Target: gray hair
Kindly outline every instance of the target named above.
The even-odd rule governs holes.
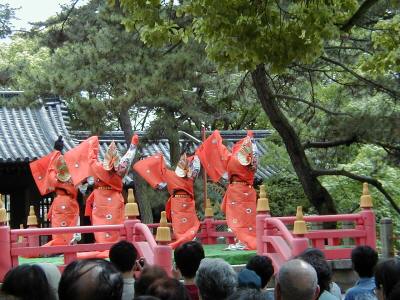
[[[201,262],[199,267],[197,271],[195,281],[200,293],[202,300],[208,300],[217,299],[221,300],[225,299],[235,292],[237,285],[237,274],[229,264],[222,259],[218,258],[213,259],[209,258],[204,258]]]
[[[299,259],[293,259],[284,264],[280,269],[277,278],[277,283],[280,287],[280,292],[283,300],[291,299],[302,300],[313,300],[318,288],[318,281],[317,274],[315,270],[311,265],[306,262]]]

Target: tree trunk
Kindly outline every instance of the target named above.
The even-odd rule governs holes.
[[[151,203],[148,201],[144,201],[142,196],[143,192],[143,185],[146,184],[143,179],[141,179],[136,172],[133,172],[134,187],[135,193],[135,200],[137,201],[140,211],[140,218],[143,223],[152,223],[153,219],[151,207]],[[133,135],[133,131],[129,113],[129,108],[123,107],[120,112],[119,119],[120,126],[124,133],[124,137],[127,145],[130,145],[131,139]],[[132,172],[131,168],[128,172]],[[139,145],[140,148],[140,142]]]
[[[264,65],[260,64],[252,73],[253,84],[256,90],[260,102],[273,127],[277,130],[283,141],[290,158],[295,171],[298,177],[306,195],[311,203],[320,214],[333,214],[337,212],[332,198],[326,189],[322,186],[317,177],[313,175],[312,169],[307,158],[298,136],[286,117],[280,109],[272,92],[268,84]]]

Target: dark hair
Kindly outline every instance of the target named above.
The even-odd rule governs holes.
[[[229,300],[263,300],[267,299],[263,292],[260,291],[260,290],[248,288],[240,288],[230,296],[226,299]]]
[[[145,267],[144,267],[141,273],[139,278],[135,281],[134,286],[135,296],[137,296],[146,295],[147,289],[152,283],[158,279],[165,278],[169,277],[168,276],[165,270],[158,266],[147,266]]]
[[[372,248],[368,246],[358,246],[352,250],[351,254],[351,258],[354,270],[357,272],[360,277],[372,277],[374,273],[374,269],[378,261],[378,255],[376,251]]]
[[[298,258],[310,264],[315,270],[317,274],[318,282],[318,284],[320,288],[320,294],[322,294],[325,290],[329,291],[330,290],[330,286],[332,276],[332,272],[330,267],[325,259],[319,255],[313,252],[308,252],[306,251],[299,255]]]
[[[383,294],[385,295],[385,299],[388,299],[392,297],[392,293],[395,286],[397,287],[400,281],[400,262],[397,258],[393,258],[381,262],[376,266],[375,275],[375,281],[376,287],[383,290]],[[398,288],[395,289],[398,290]]]
[[[390,300],[396,300],[400,299],[400,281],[398,281],[393,287],[387,299]]]
[[[183,284],[176,279],[167,277],[168,278],[162,278],[155,281],[149,286],[147,290],[147,294],[153,296],[160,298],[160,300],[189,300],[191,299],[186,289]]]
[[[203,246],[198,242],[194,241],[190,241],[183,244],[176,248],[174,252],[174,258],[176,266],[181,273],[183,277],[188,278],[194,278],[201,261],[205,256]]]
[[[77,300],[117,300],[121,299],[123,288],[123,280],[121,275],[111,263],[105,260],[99,259],[88,259],[71,262],[65,269],[60,280],[58,293],[60,300],[68,300],[72,299]]]
[[[261,281],[261,287],[264,288],[267,284],[271,278],[274,273],[274,268],[272,262],[272,261],[269,257],[265,256],[255,255],[247,262],[246,268],[253,271],[260,277]]]
[[[133,244],[127,241],[123,240],[118,242],[112,246],[109,252],[109,256],[110,260],[117,269],[122,273],[127,272],[132,270],[135,264],[137,257],[137,251]]]
[[[7,272],[5,276],[3,284],[1,288],[4,293],[17,297],[22,300],[52,300],[53,298],[50,292],[50,288],[44,271],[40,266],[34,265],[24,264],[16,267]]]
[[[160,298],[152,296],[146,295],[141,295],[143,296],[134,297],[134,300],[160,300]]]

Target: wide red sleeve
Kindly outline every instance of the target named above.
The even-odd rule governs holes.
[[[206,171],[209,177],[215,182],[217,182],[227,170],[227,163],[230,156],[230,152],[222,142],[222,138],[218,130],[215,130],[199,147],[196,151],[196,153],[200,160],[203,167]]]
[[[157,154],[146,158],[139,161],[134,164],[133,169],[145,180],[149,183],[152,188],[157,188],[159,184],[165,182],[165,178],[164,177],[166,170],[163,154]]]
[[[32,175],[40,193],[43,196],[54,190],[55,173],[49,171],[52,169],[54,162],[58,157],[61,153],[58,151],[54,151],[49,154],[37,160],[32,162],[29,164],[31,171]]]
[[[97,157],[99,145],[98,136],[92,136],[84,141],[76,147],[70,150],[64,154],[64,158],[67,164],[74,185],[78,185],[88,177],[92,176],[91,171],[90,165],[93,160],[97,160]]]

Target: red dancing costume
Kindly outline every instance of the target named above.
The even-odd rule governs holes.
[[[184,154],[181,158],[175,172],[166,168],[163,155],[157,154],[146,158],[137,162],[133,167],[136,172],[141,176],[154,188],[162,188],[166,185],[170,196],[166,205],[166,212],[168,220],[172,220],[172,227],[176,240],[169,245],[174,249],[184,242],[191,241],[196,236],[200,223],[196,215],[193,186],[194,181],[200,169],[200,163],[197,156],[192,156],[188,157]]]
[[[256,192],[253,187],[253,183],[257,162],[257,151],[252,132],[249,130],[247,136],[236,143],[233,147],[231,154],[228,150],[222,143],[222,137],[217,129],[203,143],[197,150],[196,153],[199,157],[202,165],[211,179],[215,182],[219,181],[222,176],[228,175],[229,184],[221,205],[221,209],[225,213],[228,225],[234,233],[238,240],[248,249],[256,249]]]
[[[129,169],[133,160],[138,142],[138,136],[134,135],[127,153],[120,159],[114,140],[110,145],[105,155],[103,163],[98,161],[99,142],[97,136],[90,137],[78,146],[71,150],[66,155],[66,160],[72,164],[71,173],[74,183],[78,184],[86,178],[90,176],[94,177],[94,189],[87,199],[86,204],[85,215],[90,216],[93,225],[106,225],[119,224],[123,223],[124,217],[124,199],[121,193],[123,188],[123,184],[122,180]],[[98,243],[115,242],[119,240],[119,234],[115,232],[99,232],[94,234]]]
[[[40,159],[30,163],[30,168],[34,179],[41,195],[43,196],[51,192],[55,192],[56,196],[53,201],[46,217],[51,221],[51,227],[67,227],[79,225],[79,206],[77,202],[77,191],[72,183],[71,177],[67,166],[63,156],[59,151],[54,151],[41,159]],[[51,241],[44,246],[59,245],[67,245],[73,242],[74,234],[54,234]]]

